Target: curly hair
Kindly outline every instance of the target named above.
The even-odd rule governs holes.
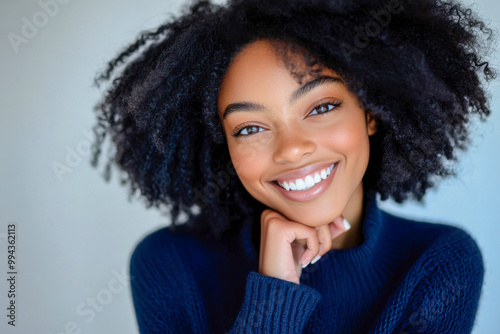
[[[455,160],[457,149],[465,149],[468,142],[467,124],[474,113],[484,119],[490,112],[483,82],[493,79],[496,73],[483,58],[487,44],[493,40],[494,33],[471,10],[453,2],[430,0],[360,0],[356,1],[300,0],[240,0],[221,5],[202,0],[186,8],[184,12],[155,30],[141,33],[135,42],[118,54],[96,78],[96,84],[109,83],[104,97],[96,106],[98,121],[94,128],[96,138],[92,148],[92,164],[96,167],[107,135],[111,139],[113,152],[109,154],[105,169],[105,179],[109,181],[112,164],[125,173],[122,183],[130,185],[130,195],[139,191],[149,206],[169,206],[175,227],[182,212],[187,214],[189,229],[217,237],[235,231],[239,221],[262,210],[264,206],[249,195],[237,177],[231,162],[223,130],[217,112],[217,96],[222,79],[231,60],[242,47],[257,39],[280,41],[291,52],[303,51],[311,69],[317,63],[337,71],[365,109],[376,115],[378,130],[370,139],[371,150],[369,166],[364,179],[365,189],[378,192],[383,200],[390,197],[399,203],[411,197],[419,201],[438,178],[454,174],[449,161]],[[204,213],[199,215],[196,206]]]

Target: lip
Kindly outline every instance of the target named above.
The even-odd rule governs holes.
[[[330,174],[327,178],[316,184],[311,188],[307,190],[297,191],[288,191],[272,181],[270,183],[286,198],[290,200],[295,201],[303,202],[312,200],[320,196],[330,185],[335,175],[338,165],[336,161],[334,167]],[[299,171],[283,175],[278,178],[282,179],[283,177],[300,178],[309,174],[316,171],[320,171],[324,168],[329,166],[332,164],[331,162],[326,164],[316,165],[309,166]],[[304,174],[303,170],[307,170]]]

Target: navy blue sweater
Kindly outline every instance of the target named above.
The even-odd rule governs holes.
[[[132,295],[140,333],[416,333],[470,333],[474,322],[480,296],[484,273],[481,253],[473,239],[465,232],[457,227],[411,221],[390,215],[377,207],[375,198],[371,196],[367,202],[365,218],[362,224],[363,242],[358,247],[329,251],[316,263],[305,268],[298,284],[258,274],[258,247],[252,243],[252,224],[250,219],[243,223],[240,235],[227,242],[215,242],[208,238],[184,232],[173,232],[167,227],[146,236],[138,245],[132,254],[130,267]]]

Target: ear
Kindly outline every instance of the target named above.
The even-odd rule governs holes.
[[[366,110],[366,116],[367,130],[369,137],[377,132],[377,121],[376,117],[372,111],[370,110]]]

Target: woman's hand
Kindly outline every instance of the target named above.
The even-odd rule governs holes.
[[[261,215],[261,234],[259,268],[259,272],[264,275],[278,278],[299,284],[300,275],[303,267],[318,260],[323,255],[331,249],[332,245],[332,240],[347,230],[343,223],[344,219],[340,216],[329,224],[318,227],[310,227],[296,222],[290,221],[276,211],[265,209]]]

